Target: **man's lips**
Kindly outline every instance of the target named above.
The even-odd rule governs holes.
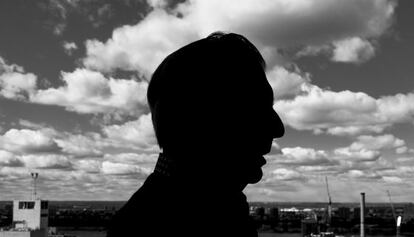
[[[259,159],[258,163],[260,166],[260,167],[265,165],[267,162],[266,160],[262,155]]]
[[[267,162],[265,158],[264,159],[264,155],[268,154],[271,150],[271,146],[267,146],[266,148],[262,149],[262,153],[261,151],[258,156],[255,160],[255,164],[261,167],[265,165]]]
[[[267,144],[264,148],[263,146],[262,153],[260,154],[265,155],[267,154],[270,153],[272,146],[272,142],[268,143]]]

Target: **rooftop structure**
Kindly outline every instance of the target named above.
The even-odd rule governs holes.
[[[48,201],[37,199],[39,200],[13,200],[13,225],[9,230],[0,230],[0,237],[48,237]]]

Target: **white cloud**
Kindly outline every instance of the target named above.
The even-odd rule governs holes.
[[[38,90],[36,94],[31,99],[32,102],[64,106],[68,110],[80,113],[109,113],[119,115],[138,115],[146,104],[146,96],[147,82],[137,82],[133,80],[115,79],[111,78],[107,79],[101,73],[79,68],[70,73],[62,72],[62,79],[66,85],[58,88],[50,88],[43,90]]]
[[[0,150],[0,166],[5,166],[12,167],[19,166],[23,166],[23,163],[12,153],[4,150]]]
[[[388,183],[398,184],[399,183],[403,183],[403,179],[399,178],[401,177],[391,176],[385,176],[383,177],[382,177],[385,182]]]
[[[389,96],[385,96],[378,99],[378,108],[379,112],[385,116],[389,121],[396,122],[403,122],[412,121],[414,116],[414,93],[402,94],[400,93],[395,95]]]
[[[103,127],[103,132],[107,135],[108,139],[112,140],[114,142],[127,143],[140,148],[144,148],[153,149],[156,144],[155,132],[154,132],[151,118],[151,114],[145,114],[140,116],[137,120],[127,122],[123,124],[119,125],[111,125]]]
[[[335,127],[331,127],[326,129],[326,133],[328,134],[340,136],[350,136],[359,134],[380,133],[384,130],[384,126],[375,125],[355,126],[350,125],[352,126],[340,127],[342,126]],[[325,131],[319,130],[314,131],[318,134],[319,132],[322,133]]]
[[[414,150],[407,148],[409,147],[404,146],[396,148],[395,152],[398,154],[404,154],[408,152],[412,152]]]
[[[353,143],[350,145],[350,149],[354,150],[369,149],[373,150],[390,149],[394,149],[402,147],[406,144],[404,140],[397,138],[394,136],[390,134],[384,134],[386,135],[375,136],[365,135],[357,137],[357,141]]]
[[[369,60],[375,56],[375,47],[373,43],[367,39],[356,36],[347,38],[343,38],[336,40],[329,44],[321,45],[313,46],[315,45],[306,46],[295,54],[295,58],[299,58],[305,56],[312,56],[321,55],[330,56],[330,60],[334,62],[350,63],[359,64],[363,63]]]
[[[44,11],[45,9],[44,15],[45,13],[46,19],[45,24],[44,22],[45,27],[52,31],[52,33],[58,36],[62,35],[65,30],[67,26],[67,22],[66,21],[68,14],[69,6],[71,6],[76,1],[57,1],[49,0],[42,3],[45,5],[41,5]]]
[[[70,42],[64,41],[62,45],[66,54],[71,55],[72,55],[74,51],[78,49],[78,48],[75,42]]]
[[[360,1],[356,0],[342,1],[323,0],[299,1],[273,0],[252,1],[246,0],[212,0],[208,1],[194,0],[189,4],[182,6],[181,10],[187,18],[201,28],[203,33],[206,34],[219,29],[239,32],[248,36],[265,45],[272,45],[276,47],[298,45],[318,45],[341,39],[347,36],[361,36],[365,37],[381,35],[390,25],[395,6],[394,2],[385,0],[377,1]]]
[[[0,136],[0,145],[3,149],[15,152],[56,152],[60,150],[56,143],[48,132],[50,131],[45,130],[38,130],[38,131],[26,129],[20,129],[22,130],[14,129],[10,129],[4,134]]]
[[[280,145],[274,141],[272,143],[271,151],[265,156],[269,156],[278,154],[282,154],[282,151]]]
[[[110,141],[106,140],[96,133],[74,134],[63,132],[59,132],[50,128],[40,128],[39,130],[25,129],[9,129],[4,135],[0,135],[0,148],[10,151],[17,154],[22,153],[28,154],[37,153],[45,153],[64,154],[71,158],[74,157],[80,158],[85,157],[96,157],[103,156],[102,150],[106,147],[114,147],[114,144]]]
[[[55,141],[62,151],[68,154],[78,157],[93,157],[102,156],[103,154],[99,148],[97,143],[99,139],[98,137],[77,134],[77,135],[70,134],[66,134],[61,138],[54,139]]]
[[[63,106],[68,110],[80,113],[90,113],[94,114],[103,113],[118,119],[125,115],[137,116],[144,110],[146,110],[146,94],[148,83],[147,81],[136,81],[134,80],[107,78],[101,73],[82,68],[78,68],[72,72],[61,72],[64,85],[57,88],[37,89],[36,85],[37,77],[31,73],[25,73],[22,67],[14,64],[10,65],[5,64],[4,60],[0,56],[0,96],[17,100],[28,100],[29,102],[36,103]],[[27,121],[21,121],[26,125],[31,126]]]
[[[168,6],[168,1],[166,0],[147,0],[147,2],[151,7],[158,8],[164,8]]]
[[[327,165],[322,164],[322,165],[303,166],[300,166],[296,168],[298,172],[303,172],[304,176],[305,175],[308,173],[316,173],[320,175],[325,174],[330,174],[335,175],[341,172],[341,166],[337,166]],[[342,163],[338,163],[338,165],[340,164]]]
[[[350,134],[355,135],[368,132],[381,132],[395,123],[399,123],[412,121],[414,112],[414,93],[403,94],[399,94],[392,96],[387,96],[376,99],[362,92],[353,92],[348,90],[337,92],[322,89],[313,85],[307,87],[307,92],[298,96],[291,100],[282,100],[276,101],[274,107],[281,117],[284,123],[298,130],[312,130],[316,133],[326,132],[330,134],[339,135]]]
[[[27,129],[11,129],[0,136],[0,148],[15,154],[33,154],[44,153],[60,155],[64,155],[71,159],[76,158],[92,158],[103,157],[108,150],[116,149],[117,152],[128,150],[138,150],[147,152],[142,154],[124,153],[120,153],[119,156],[112,156],[116,159],[125,160],[127,156],[132,162],[135,158],[136,162],[150,163],[149,160],[154,161],[153,152],[157,152],[156,145],[155,136],[152,129],[152,125],[150,115],[145,115],[136,121],[128,122],[122,125],[112,125],[104,128],[108,137],[102,137],[99,133],[89,132],[82,134],[74,134],[66,132],[60,132],[50,128],[41,128],[37,130]]]
[[[349,171],[342,175],[340,176],[343,176],[347,178],[361,180],[378,180],[382,178],[381,175],[380,175],[375,172],[371,171],[353,170],[349,170]]]
[[[116,163],[108,161],[104,161],[102,164],[102,168],[101,170],[103,174],[116,175],[130,175],[137,174],[141,175],[146,176],[150,174],[151,170],[143,168],[137,165],[133,165],[120,163]]]
[[[84,171],[88,173],[99,173],[102,167],[102,162],[104,162],[100,160],[88,159],[83,159],[81,160],[77,160],[73,162],[73,165],[74,169]]]
[[[273,178],[272,172],[276,169],[282,168],[281,172],[285,169],[291,171],[292,169],[299,172],[305,177],[310,177],[313,175],[331,175],[336,176],[352,170],[368,171],[377,172],[385,170],[394,169],[396,163],[389,160],[389,157],[383,158],[381,152],[382,150],[389,149],[394,149],[394,145],[399,145],[401,144],[396,138],[393,146],[389,142],[382,141],[383,137],[379,136],[377,137],[372,137],[381,143],[371,146],[368,142],[366,146],[352,145],[359,142],[355,142],[347,147],[342,147],[330,150],[317,150],[312,148],[296,147],[287,147],[282,149],[282,154],[271,155],[267,156],[268,163],[264,169],[265,177]],[[361,136],[362,140],[364,140],[364,136]]]
[[[25,177],[29,177],[30,174],[26,168],[22,167],[11,167],[7,166],[1,167],[0,165],[0,177],[5,177],[9,179],[13,179]]]
[[[328,129],[334,127],[346,127],[350,126],[359,127],[364,127],[371,124],[374,118],[376,120],[375,114],[377,106],[375,99],[362,92],[357,93],[348,91],[335,92],[321,89],[316,86],[311,86],[306,94],[295,97],[293,100],[287,100],[277,101],[274,106],[276,111],[281,115],[284,122],[294,128],[300,130],[309,130]]]
[[[45,154],[39,155],[35,155],[32,154],[28,155],[23,155],[18,158],[24,163],[26,167],[31,168],[38,168],[59,169],[68,169],[72,168],[72,164],[70,161],[70,159],[65,156],[61,155],[51,154],[43,155]]]
[[[282,148],[283,157],[282,155],[277,162],[283,164],[288,164],[304,166],[330,165],[335,164],[335,161],[328,159],[328,155],[325,151],[321,150],[316,150],[312,148],[292,147],[294,148],[285,147],[287,148]]]
[[[145,153],[139,153],[141,154],[135,153],[119,153],[117,154],[106,154],[104,158],[104,159],[108,161],[127,164],[142,165],[149,165],[154,166],[158,158],[158,154],[152,153],[149,154]]]
[[[4,59],[0,56],[0,96],[10,99],[23,100],[31,96],[35,92],[36,88],[37,76],[31,73],[25,73],[24,68],[15,64],[7,65]]]
[[[348,147],[344,147],[346,148],[336,148],[334,152],[337,156],[348,159],[351,161],[358,162],[375,161],[379,159],[381,154],[379,151],[373,150],[369,150],[364,148],[362,149],[354,150]]]
[[[184,45],[199,38],[195,31],[195,27],[187,21],[167,13],[163,10],[157,8],[146,16],[146,18],[141,21],[136,25],[132,26],[126,25],[114,30],[111,38],[105,43],[95,40],[89,40],[86,42],[87,56],[84,60],[84,63],[87,67],[107,72],[118,68],[128,70],[138,71],[148,77],[155,69],[161,61],[170,53]]]
[[[336,159],[340,159],[341,165],[341,171],[354,170],[352,169],[359,170],[369,170],[374,171],[378,173],[381,171],[385,170],[394,169],[395,167],[394,163],[385,158],[377,151],[372,151],[372,156],[370,157],[375,157],[375,153],[380,155],[377,159],[375,158],[370,159],[369,154],[365,157],[353,157],[340,156],[336,157]],[[364,151],[359,151],[360,153],[364,153]],[[358,154],[358,151],[354,153]]]
[[[18,121],[19,125],[25,128],[34,129],[39,129],[46,128],[47,126],[46,124],[42,123],[37,123],[30,121],[22,119],[19,119]]]
[[[300,50],[295,54],[295,57],[298,58],[305,56],[316,56],[320,54],[323,54],[328,55],[332,54],[333,48],[333,46],[331,45],[323,45],[321,46],[306,46]]]
[[[179,5],[176,9],[168,12],[162,8],[166,6],[165,1],[149,1],[155,8],[141,21],[131,26],[123,26],[114,30],[111,39],[104,43],[97,40],[90,40],[86,41],[87,56],[83,61],[87,67],[102,71],[111,71],[117,68],[138,71],[148,77],[165,56],[174,50],[200,37],[205,36],[215,31],[231,31],[243,34],[250,39],[264,51],[271,51],[276,48],[304,46],[303,45],[318,47],[350,38],[358,37],[362,39],[380,37],[391,25],[396,2],[387,0],[362,1],[354,0],[343,1],[321,0],[302,1],[268,0],[255,1],[243,0],[192,0]],[[356,47],[358,52],[369,51],[360,49],[368,47]]]
[[[6,65],[0,56],[0,96],[12,99],[21,100],[28,100],[29,102],[36,103],[63,106],[68,110],[80,113],[105,114],[119,120],[126,115],[133,116],[137,116],[141,114],[143,110],[147,110],[146,93],[148,85],[148,81],[136,81],[134,80],[107,78],[101,73],[82,68],[78,68],[72,72],[62,72],[62,79],[65,85],[57,88],[37,89],[36,84],[37,77],[31,73],[24,73],[23,68],[17,65]],[[29,125],[25,120],[23,126]]]
[[[375,49],[373,45],[369,41],[362,39],[358,37],[355,37],[346,39],[334,42],[334,48],[332,58],[332,60],[338,62],[342,62],[361,63],[367,61],[372,58],[375,54]]]
[[[273,68],[267,71],[267,78],[270,84],[273,89],[275,99],[283,99],[287,97],[293,97],[304,92],[306,88],[306,85],[310,83],[309,75],[301,73],[298,69],[293,72],[289,71],[285,68],[278,66],[274,66]]]
[[[404,166],[399,166],[394,169],[386,170],[379,172],[384,176],[394,176],[402,178],[414,178],[414,166],[410,165],[402,165]]]
[[[358,162],[369,162],[378,161],[383,162],[383,160],[378,160],[380,159],[382,151],[395,149],[396,153],[404,153],[408,151],[405,141],[398,138],[390,134],[383,134],[385,135],[375,136],[365,135],[357,137],[355,142],[354,142],[347,147],[338,148],[334,150],[334,154],[339,157],[336,159],[341,159],[345,158],[349,161]],[[375,168],[374,166],[371,168]]]
[[[95,6],[97,5],[91,4],[92,5],[91,9],[93,9],[92,11],[88,12],[85,13],[88,14],[88,19],[92,24],[92,26],[96,28],[99,27],[105,23],[105,21],[111,18],[113,14],[113,10],[112,9],[111,4],[107,3],[97,8]]]
[[[274,170],[271,172],[271,177],[265,180],[264,182],[283,181],[287,181],[302,180],[302,182],[305,178],[305,176],[298,172],[294,170],[283,168],[279,168]]]

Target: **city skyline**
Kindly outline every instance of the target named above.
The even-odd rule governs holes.
[[[245,191],[249,201],[328,202],[324,177],[328,177],[333,202],[358,202],[360,192],[366,192],[368,202],[389,202],[386,190],[390,190],[394,202],[410,202],[414,200],[414,69],[411,58],[414,51],[411,11],[414,7],[413,1],[375,0],[299,0],[295,1],[275,0],[203,0],[180,1],[156,0],[90,1],[72,0],[0,1],[0,122],[0,201],[29,197],[31,185],[30,172],[39,172],[38,193],[43,198],[51,200],[127,200],[152,171],[159,153],[146,100],[146,91],[151,74],[164,57],[180,47],[217,31],[228,31],[243,34],[259,48],[267,63],[267,76],[275,95],[274,108],[285,123],[286,131],[285,136],[275,141],[271,152],[266,156],[267,164],[263,167],[264,177],[259,183],[248,186]]]

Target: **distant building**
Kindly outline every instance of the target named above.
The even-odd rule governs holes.
[[[412,203],[410,203],[404,206],[404,210],[403,219],[402,217],[403,222],[406,222],[414,219],[414,204]]]
[[[269,223],[272,228],[273,228],[278,225],[279,219],[279,209],[276,207],[271,207],[270,209],[269,207],[268,215],[267,213]]]
[[[0,230],[0,237],[48,237],[48,202],[43,200],[14,200],[13,203],[13,225],[10,229],[6,230]]]
[[[256,207],[255,214],[255,215],[261,218],[263,218],[263,217],[265,213],[265,208],[263,207],[258,207],[257,209]]]
[[[48,201],[36,200],[25,201],[19,200],[20,201],[15,200],[13,203],[13,220],[16,228],[26,228],[34,230],[43,229],[47,230],[48,226]]]
[[[360,209],[361,211],[360,207],[356,207],[354,208],[353,209],[353,219],[360,219]]]
[[[339,207],[337,211],[337,216],[346,220],[346,219],[350,218],[350,214],[351,212],[349,207]]]
[[[310,219],[306,219],[302,220],[301,227],[302,236],[310,236],[313,234],[319,233],[318,224],[317,220],[316,220],[312,218],[308,218]]]
[[[294,207],[290,207],[292,208],[283,208],[279,211],[284,212],[289,212],[296,213],[300,212],[300,210]]]
[[[270,207],[269,213],[269,217],[272,218],[278,219],[279,215],[279,209],[276,207],[272,207],[271,209]]]

